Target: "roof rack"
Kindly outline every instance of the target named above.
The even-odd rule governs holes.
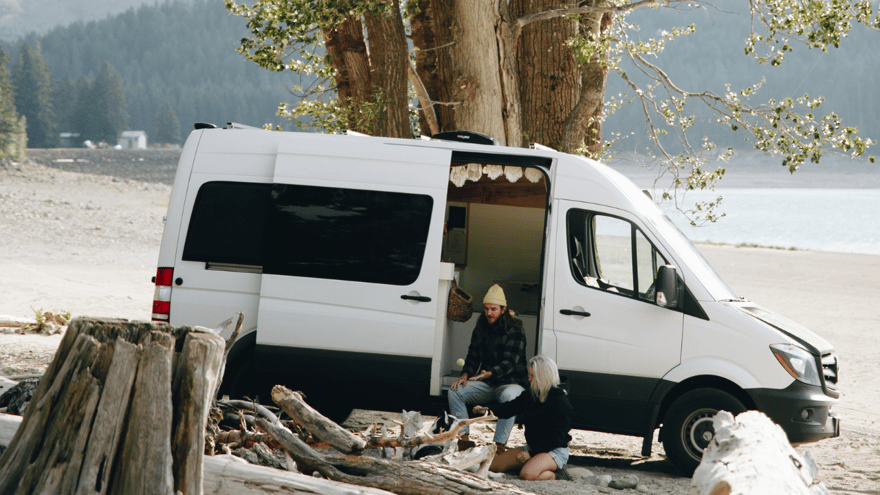
[[[432,139],[463,142],[466,142],[474,144],[495,145],[499,145],[499,142],[495,139],[487,135],[471,131],[466,131],[458,130],[456,131],[451,131],[438,133],[431,136]]]
[[[198,122],[194,124],[194,128],[197,130],[204,129],[217,129],[219,128],[215,124],[209,123]]]

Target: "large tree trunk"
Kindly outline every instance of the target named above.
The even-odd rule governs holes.
[[[52,362],[38,385],[15,435],[0,460],[0,493],[83,494],[99,493],[156,494],[181,492],[199,494],[202,490],[202,454],[207,415],[222,365],[225,341],[213,333],[156,324],[79,318],[71,322]]]
[[[436,14],[430,0],[417,0],[415,9],[409,19],[412,36],[412,41],[415,48],[415,75],[427,94],[425,99],[420,98],[420,104],[423,108],[419,112],[419,126],[423,135],[429,135],[443,131],[441,112],[441,105],[436,105],[433,98],[440,97],[439,56],[441,34],[447,30],[438,31],[435,27]],[[430,104],[430,108],[423,107]]]
[[[408,112],[407,67],[409,63],[407,44],[398,0],[389,0],[391,11],[390,15],[382,15],[366,14],[365,19],[369,40],[369,48],[370,64],[373,75],[372,82],[382,93],[373,95],[380,105],[377,111],[372,134],[378,136],[401,137],[411,137]]]
[[[507,115],[504,91],[501,74],[502,66],[499,56],[499,42],[496,36],[496,26],[501,19],[496,0],[453,0],[453,14],[454,22],[450,27],[453,40],[451,65],[452,69],[451,88],[451,98],[455,103],[454,128],[481,132],[498,140],[502,145],[519,143],[508,135],[509,130],[505,120],[511,116]]]
[[[530,23],[524,27],[518,41],[516,53],[522,113],[522,128],[529,141],[560,149],[563,141],[563,124],[577,102],[581,84],[579,72],[572,50],[567,43],[576,33],[578,22],[560,18]],[[510,9],[516,17],[570,6],[571,2],[567,0],[512,0]]]
[[[602,148],[602,125],[599,120],[604,109],[604,100],[606,89],[608,68],[605,64],[608,56],[607,52],[602,52],[594,56],[591,60],[580,67],[580,90],[577,103],[565,120],[562,131],[562,139],[557,149],[564,152],[571,153],[577,150],[580,146],[585,145],[589,154],[595,157],[599,156]],[[588,39],[598,39],[611,23],[611,14],[589,14],[582,16],[579,28],[581,36]],[[595,4],[595,0],[590,1]]]
[[[349,129],[364,133],[369,133],[369,123],[358,118],[365,103],[370,103],[373,99],[370,65],[367,53],[367,49],[363,34],[363,24],[356,18],[347,15],[344,21],[340,22],[334,28],[323,30],[323,36],[332,67],[337,72],[334,79],[339,104],[345,113],[344,118],[347,122]]]

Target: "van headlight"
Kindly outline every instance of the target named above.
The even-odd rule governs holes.
[[[821,386],[821,382],[817,370],[814,356],[804,349],[798,346],[791,344],[771,344],[770,348],[776,358],[783,368],[794,378],[807,384]]]

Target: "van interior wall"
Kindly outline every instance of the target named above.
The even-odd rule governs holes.
[[[466,356],[472,332],[481,311],[483,298],[491,285],[498,283],[504,290],[508,305],[522,319],[527,338],[527,358],[531,358],[536,352],[537,340],[537,314],[541,297],[540,277],[541,269],[540,264],[543,241],[544,209],[540,208],[473,203],[468,203],[467,259],[466,264],[455,267],[459,285],[472,295],[474,314],[466,323],[449,321],[449,346],[446,360],[442,368],[446,375],[443,386],[447,387],[460,373],[460,368],[455,364],[455,360]]]
[[[481,311],[483,297],[493,284],[498,283],[505,291],[509,307],[522,315],[536,315],[540,299],[540,263],[543,240],[544,209],[471,203],[469,207],[467,242],[467,264],[459,269],[459,284],[472,295],[475,313]]]

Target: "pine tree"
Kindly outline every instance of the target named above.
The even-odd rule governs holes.
[[[75,83],[75,92],[71,124],[71,128],[72,132],[78,133],[82,141],[88,140],[97,141],[98,130],[97,116],[93,109],[96,103],[93,98],[92,85],[81,75]]]
[[[7,69],[8,56],[2,44],[0,46],[0,160],[6,159],[21,160],[25,159],[25,153],[27,137],[26,132],[26,119],[19,116],[14,103],[15,97],[13,84]]]
[[[181,137],[181,127],[180,122],[170,102],[166,101],[160,107],[156,115],[156,124],[157,130],[155,140],[157,143],[176,144],[180,143]]]
[[[52,105],[53,88],[50,69],[43,59],[39,41],[33,40],[32,43],[26,42],[22,45],[21,51],[14,78],[16,90],[15,106],[18,110],[27,120],[28,147],[35,148],[44,148],[56,146],[58,141],[56,130],[55,116]]]
[[[62,79],[54,83],[53,102],[53,107],[55,111],[57,128],[59,132],[70,132],[74,129],[73,120],[76,102],[76,86],[68,74]]]
[[[96,130],[96,139],[109,143],[115,143],[120,132],[128,125],[128,114],[126,110],[126,103],[124,83],[122,77],[110,63],[105,61],[98,75],[92,85],[92,92],[94,104],[93,110],[97,112],[96,121],[97,126]]]

